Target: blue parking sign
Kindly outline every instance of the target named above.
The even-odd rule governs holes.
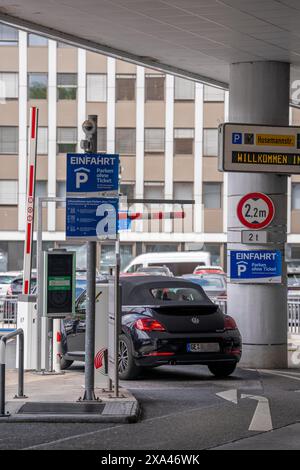
[[[282,274],[282,255],[280,250],[245,250],[241,251],[234,250],[230,250],[229,257],[230,255],[230,280],[235,282],[244,283],[280,283]]]
[[[100,196],[104,195],[113,197],[118,196],[119,174],[119,154],[103,154],[99,153],[93,154],[88,153],[84,154],[68,153],[67,156],[67,171],[66,188],[67,196],[83,195],[87,197]]]
[[[77,197],[71,198],[70,197],[66,199],[66,239],[87,240],[104,240],[106,239],[115,240],[118,229],[118,198],[82,198]]]
[[[232,144],[242,144],[242,133],[232,133]]]

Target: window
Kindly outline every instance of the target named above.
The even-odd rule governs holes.
[[[163,286],[149,290],[155,300],[165,301],[186,302],[190,301],[193,302],[205,300],[205,296],[200,289],[192,287],[180,286],[175,287]],[[179,309],[176,310],[179,312]]]
[[[204,145],[203,151],[205,156],[217,156],[218,154],[218,130],[216,129],[204,129],[203,134],[203,141],[204,139],[203,147]]]
[[[300,183],[292,183],[291,199],[292,209],[293,210],[299,210],[300,208]]]
[[[124,183],[120,185],[120,191],[122,195],[127,197],[127,199],[134,199],[134,190],[135,188],[134,183]]]
[[[189,154],[189,155],[193,154],[194,131],[194,129],[174,129],[174,155],[179,154],[177,155],[184,154]]]
[[[35,198],[42,197],[47,197],[47,185],[48,187],[47,181],[43,181],[39,180],[41,181],[36,181],[35,192]]]
[[[77,74],[71,73],[58,73],[57,78],[58,100],[76,100],[77,92]]]
[[[151,100],[155,101],[160,100],[164,101],[164,89],[165,77],[157,74],[153,75],[149,74],[145,76],[145,97],[146,101]]]
[[[98,128],[97,131],[97,150],[100,152],[106,152],[107,146],[107,129],[105,128]]]
[[[48,128],[46,127],[38,127],[37,140],[37,154],[39,155],[43,155],[48,153]],[[30,128],[28,128],[28,146],[29,148],[30,132]]]
[[[209,209],[220,209],[222,205],[222,183],[203,183],[203,200],[204,208]]]
[[[175,182],[173,188],[173,193],[174,199],[179,200],[192,200],[193,198],[193,183],[189,182]]]
[[[136,132],[135,128],[117,128],[116,131],[116,152],[121,154],[130,155],[135,154],[136,144]]]
[[[175,77],[175,87],[174,96],[175,100],[183,100],[187,101],[190,100],[194,100],[195,94],[195,85],[193,81],[189,80],[179,77]]]
[[[150,129],[145,129],[145,152],[159,152],[161,153],[165,151],[165,129],[156,129],[148,128]]]
[[[30,33],[28,36],[28,46],[47,46],[48,44],[48,39],[46,38],[45,37]]]
[[[56,184],[56,196],[58,197],[65,198],[66,196],[66,182],[64,181],[57,181]],[[57,206],[55,207],[63,207],[66,205],[62,202],[57,202]]]
[[[135,90],[136,76],[134,75],[117,75],[116,78],[116,100],[119,101],[130,101],[135,100]]]
[[[9,26],[2,24],[0,24],[0,45],[7,46],[16,46],[18,42],[18,30]]]
[[[3,205],[17,205],[18,203],[18,181],[10,180],[0,180],[0,204]]]
[[[103,74],[87,74],[87,101],[90,102],[106,102],[107,98],[107,76]]]
[[[101,244],[101,249],[100,264],[99,269],[100,267],[100,272],[108,272],[110,267],[114,264],[115,256],[115,246],[111,244]],[[125,268],[133,258],[132,249],[132,245],[124,244],[120,244],[120,251],[121,271]]]
[[[218,88],[211,86],[205,85],[204,88],[204,101],[220,101],[218,102],[224,101],[224,98],[225,94],[223,89]]]
[[[144,198],[147,199],[164,199],[164,188],[163,184],[148,184],[146,183],[144,187]]]
[[[11,73],[1,72],[0,75],[0,98],[1,100],[10,99],[17,99],[18,97],[18,73]]]
[[[76,152],[77,140],[77,128],[67,127],[61,127],[57,129],[57,152],[60,153]]]
[[[48,79],[47,74],[43,73],[29,73],[28,76],[29,95],[29,99],[47,99],[47,91]]]
[[[59,42],[61,41],[57,42],[57,47],[60,48],[64,48],[73,47],[67,43],[63,42]]]
[[[5,154],[17,154],[18,152],[18,127],[6,126],[1,126],[0,129],[0,153]]]

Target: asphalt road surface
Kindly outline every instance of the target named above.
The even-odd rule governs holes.
[[[140,401],[142,408],[142,416],[140,422],[133,424],[58,424],[36,423],[32,424],[0,423],[0,449],[79,449],[112,450],[116,449],[175,450],[232,449],[300,449],[300,370],[270,371],[262,371],[239,369],[227,380],[217,380],[203,366],[168,366],[147,371],[139,380],[124,383]],[[82,365],[75,365],[72,370],[77,369],[79,375],[84,373]]]

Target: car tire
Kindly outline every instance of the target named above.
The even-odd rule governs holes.
[[[236,363],[230,363],[226,364],[219,363],[209,364],[208,367],[209,371],[216,377],[219,378],[223,378],[227,377],[233,373],[235,371],[236,367]]]
[[[64,359],[66,358],[61,358],[60,367],[61,365],[61,370],[65,370],[69,368],[73,363],[75,361]]]
[[[132,345],[131,341],[125,334],[121,334],[119,338],[119,359],[118,363],[119,377],[122,380],[131,380],[137,377],[141,371],[141,368],[136,365],[134,359],[132,352]]]

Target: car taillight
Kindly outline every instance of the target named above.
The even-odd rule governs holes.
[[[232,330],[237,329],[237,326],[235,321],[231,316],[227,315],[225,315],[224,320],[224,329],[227,330]]]
[[[141,318],[136,321],[134,325],[136,329],[143,331],[166,331],[165,327],[159,322],[157,320],[149,318]]]

